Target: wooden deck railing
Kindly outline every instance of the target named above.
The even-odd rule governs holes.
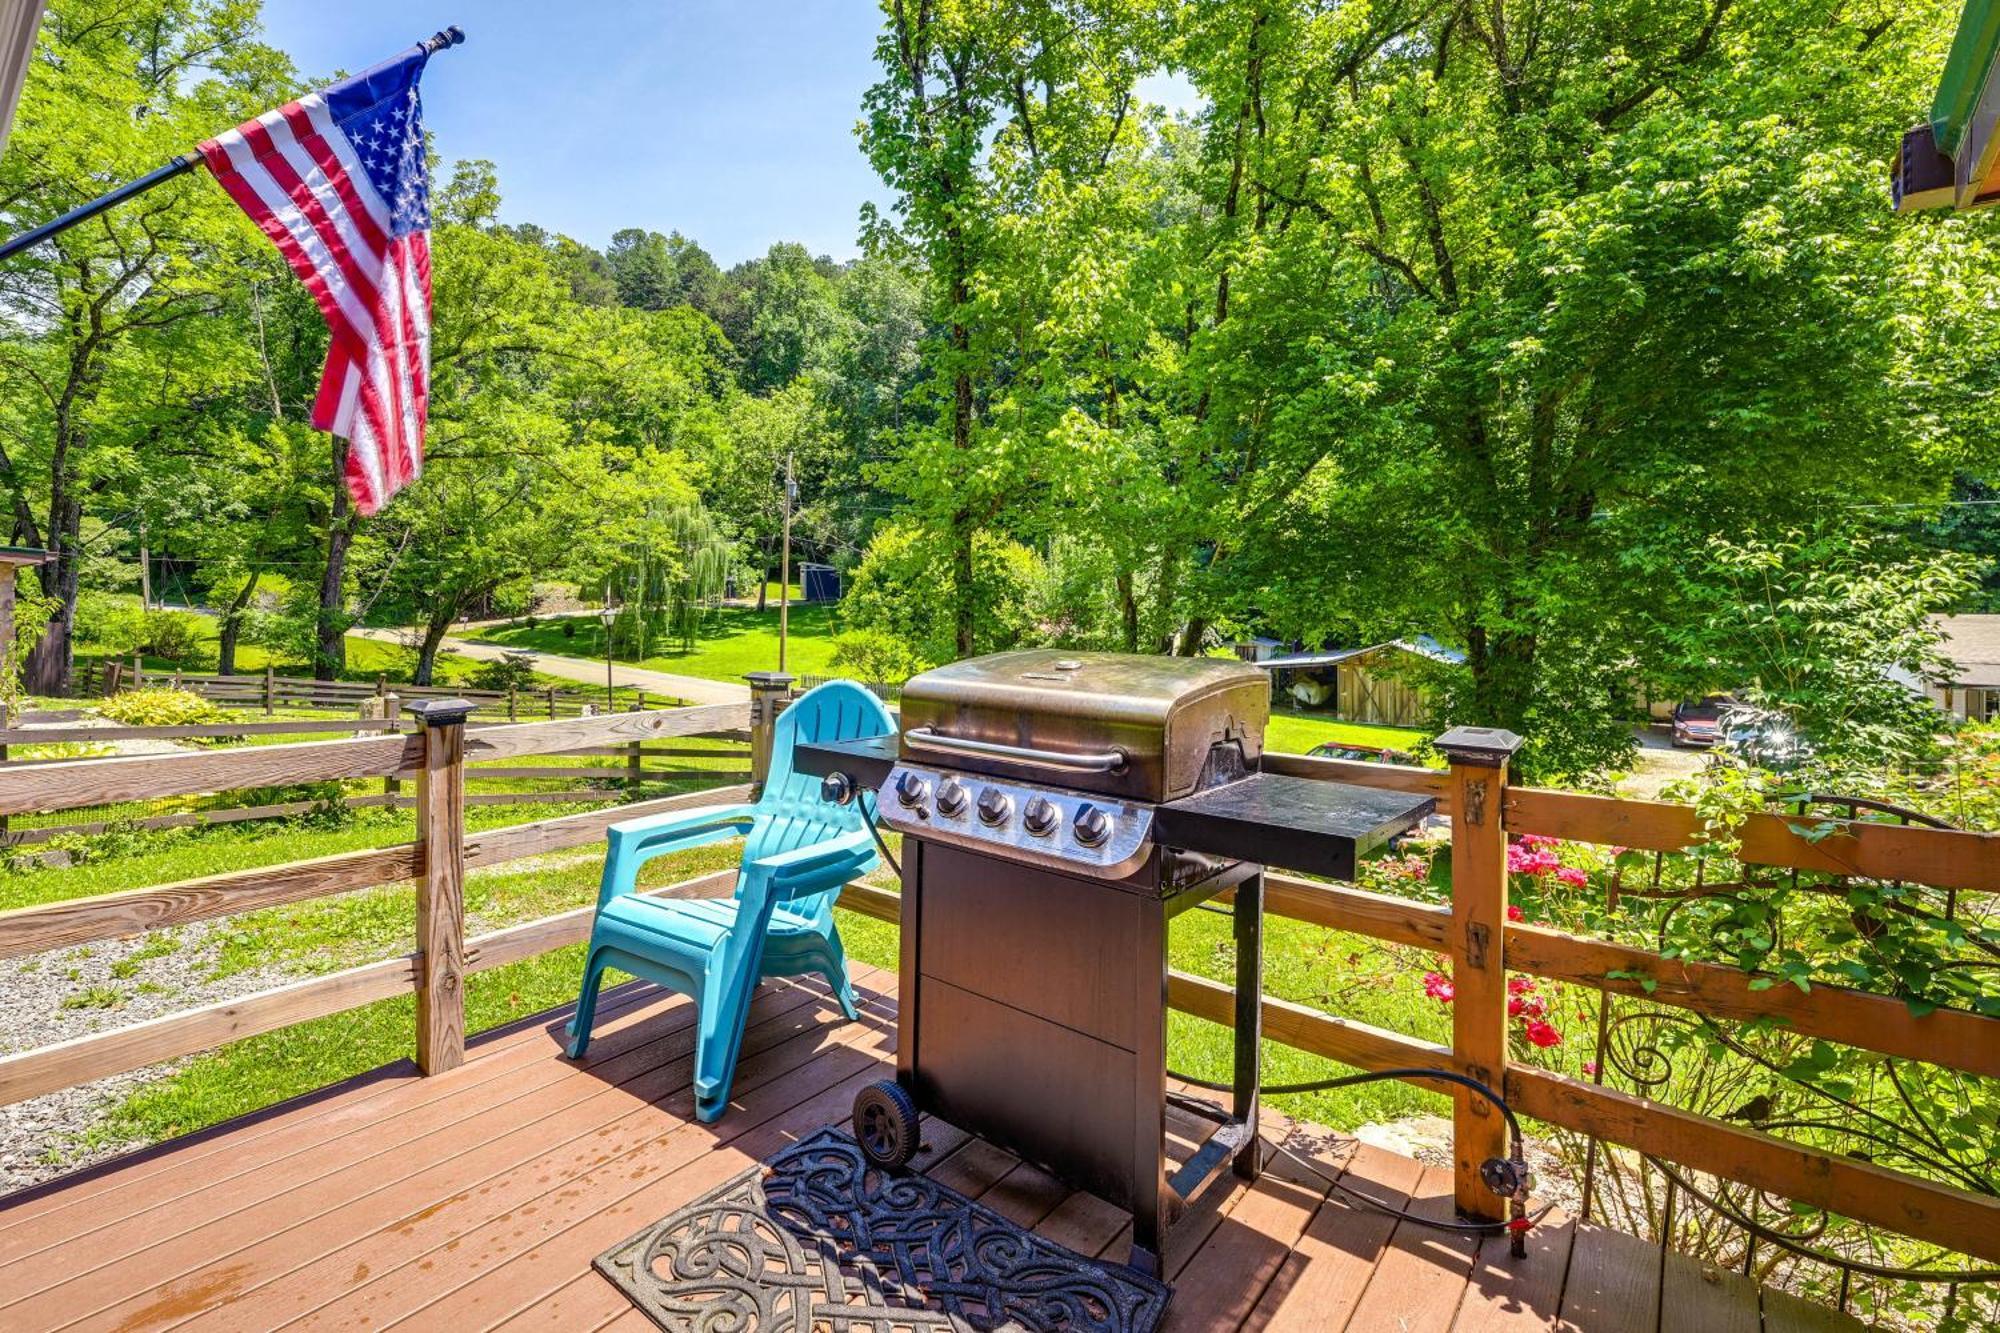
[[[515,764],[476,762],[466,772],[468,806],[567,803],[598,800],[625,800],[639,784],[749,780],[751,758],[746,731],[707,738],[702,748],[652,744],[645,739],[561,750],[564,760],[609,759],[613,763]],[[0,770],[47,766],[74,761],[62,758],[11,757],[33,746],[111,746],[130,741],[214,742],[223,744],[291,735],[324,737],[345,731],[359,735],[414,734],[414,714],[403,714],[399,697],[390,693],[381,717],[301,718],[172,725],[0,726]],[[297,799],[264,804],[218,803],[209,808],[155,813],[140,809],[74,805],[33,826],[0,814],[0,847],[42,843],[58,836],[99,833],[113,826],[147,830],[281,818],[310,812],[322,802]],[[400,775],[383,777],[380,791],[345,791],[338,800],[349,809],[414,807],[414,798],[404,792]],[[487,783],[538,783],[528,789],[491,790]],[[473,718],[468,727],[499,726],[495,720]],[[719,747],[715,739],[741,743]]]
[[[463,976],[586,937],[589,912],[575,912],[466,940],[460,891],[465,870],[597,841],[616,819],[742,797],[750,788],[738,785],[469,834],[462,824],[468,763],[743,730],[751,717],[747,703],[466,729],[466,708],[445,702],[420,705],[421,730],[411,734],[165,755],[76,760],[0,769],[0,816],[245,788],[367,778],[416,779],[417,839],[409,843],[0,912],[0,958],[36,953],[397,881],[417,880],[417,952],[134,1025],[0,1058],[0,1105],[214,1047],[228,1041],[413,992],[419,999],[418,1057],[427,1072],[451,1067],[463,1057]]]
[[[1266,912],[1450,957],[1457,991],[1450,1044],[1426,1041],[1265,996],[1266,1037],[1358,1069],[1413,1067],[1464,1072],[1501,1088],[1515,1109],[1538,1120],[1990,1261],[2000,1261],[2000,1200],[1510,1059],[1506,1040],[1508,971],[1626,994],[1728,1020],[1774,1017],[1801,1034],[1988,1077],[2000,1076],[2000,1020],[1949,1008],[1918,1015],[1900,1000],[1835,986],[1766,986],[1758,975],[1507,920],[1507,840],[1528,833],[1631,848],[1677,850],[1695,845],[1703,831],[1694,811],[1681,806],[1511,786],[1505,754],[1462,752],[1447,771],[1270,755],[1269,770],[1433,794],[1453,825],[1453,899],[1443,907],[1274,872],[1267,877]],[[588,907],[465,940],[459,890],[467,869],[597,840],[615,819],[741,796],[741,786],[463,835],[464,763],[647,740],[767,726],[776,711],[760,705],[729,705],[474,729],[429,705],[422,734],[0,769],[0,814],[242,786],[370,777],[417,777],[420,838],[414,843],[0,913],[0,957],[9,957],[398,880],[418,880],[419,952],[216,1005],[0,1059],[1,1104],[400,994],[420,996],[419,1061],[427,1071],[450,1067],[463,1053],[463,977],[585,938]],[[2000,836],[1843,820],[1802,837],[1784,817],[1752,815],[1740,830],[1743,858],[1767,866],[1919,882],[1969,892],[2000,892]],[[1493,1216],[1496,1202],[1475,1179],[1479,1160],[1505,1151],[1501,1121],[1469,1097],[1454,1106],[1458,1205],[1470,1214]],[[1176,971],[1169,978],[1170,1003],[1186,1013],[1227,1025],[1234,997],[1226,984]],[[897,894],[860,883],[849,887],[842,906],[894,923]],[[724,891],[726,872],[660,890],[687,895]]]

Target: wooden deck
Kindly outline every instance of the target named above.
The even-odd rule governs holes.
[[[561,1017],[545,1016],[475,1041],[464,1067],[429,1080],[397,1067],[0,1202],[0,1327],[8,1330],[216,1328],[651,1328],[589,1265],[595,1254],[818,1126],[844,1121],[854,1090],[882,1074],[893,1051],[894,976],[862,970],[866,1021],[843,1025],[819,988],[779,984],[758,998],[730,1113],[715,1127],[694,1123],[688,1089],[692,1005],[638,985],[607,995],[590,1059],[580,1067],[559,1058]],[[1860,1326],[1678,1258],[1617,1232],[1562,1223],[1537,1229],[1525,1264],[1508,1260],[1504,1241],[1451,1237],[1350,1202],[1326,1183],[1340,1177],[1388,1201],[1448,1216],[1451,1173],[1347,1141],[1311,1125],[1272,1127],[1316,1172],[1277,1156],[1266,1179],[1206,1212],[1174,1268],[1169,1329],[1472,1330],[1562,1327],[1587,1333],[1674,1330],[1761,1333]],[[933,1123],[923,1165],[937,1178],[1076,1250],[1122,1258],[1126,1241],[1120,1214],[989,1145]]]

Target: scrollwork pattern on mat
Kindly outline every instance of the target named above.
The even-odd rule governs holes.
[[[699,1333],[769,1333],[837,1328],[858,1333],[915,1333],[919,1330],[1061,1330],[1065,1333],[1150,1333],[1164,1312],[1169,1289],[1122,1266],[1082,1258],[922,1175],[891,1175],[869,1167],[849,1137],[825,1128],[777,1156],[764,1168],[747,1171],[599,1257],[595,1266],[663,1328]]]

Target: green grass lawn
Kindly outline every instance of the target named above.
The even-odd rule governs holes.
[[[721,680],[738,680],[747,672],[777,669],[779,611],[775,606],[761,613],[750,607],[724,606],[710,614],[692,652],[662,651],[640,658],[620,654],[615,660],[643,668]],[[585,617],[534,620],[479,628],[466,636],[498,645],[602,661],[604,654],[604,631],[600,624]],[[839,632],[834,608],[824,603],[791,607],[789,615],[786,669],[795,675],[830,675],[834,636]],[[629,652],[621,635],[617,647],[624,654]]]
[[[1304,754],[1321,743],[1366,748],[1408,751],[1429,738],[1430,732],[1414,729],[1346,722],[1320,715],[1288,711],[1273,711],[1265,736],[1266,749],[1277,752]]]

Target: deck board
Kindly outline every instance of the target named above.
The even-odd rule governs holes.
[[[636,983],[607,993],[589,1059],[561,1059],[563,1013],[538,1016],[473,1041],[464,1067],[429,1080],[397,1065],[229,1125],[0,1201],[0,1327],[92,1329],[516,1328],[645,1330],[652,1325],[588,1265],[596,1254],[819,1127],[845,1122],[854,1093],[892,1067],[896,977],[865,967],[855,971],[863,1021],[843,1022],[820,982],[775,982],[756,1001],[729,1113],[714,1126],[694,1122],[688,1081],[693,1037],[689,1002]],[[1449,1217],[1451,1174],[1267,1112],[1266,1133],[1300,1160],[1273,1153],[1254,1187],[1224,1177],[1171,1240],[1169,1330],[1505,1330],[1559,1327],[1582,1333],[1698,1327],[1749,1333],[1858,1327],[1853,1321],[1702,1268],[1633,1238],[1553,1217],[1530,1234],[1527,1260],[1508,1258],[1505,1239],[1448,1235],[1393,1217],[1345,1192],[1360,1189],[1384,1205]],[[1131,1241],[1125,1214],[943,1121],[926,1120],[917,1168],[1076,1252],[1122,1261]],[[1213,1131],[1210,1122],[1170,1108],[1170,1156],[1184,1160]]]

